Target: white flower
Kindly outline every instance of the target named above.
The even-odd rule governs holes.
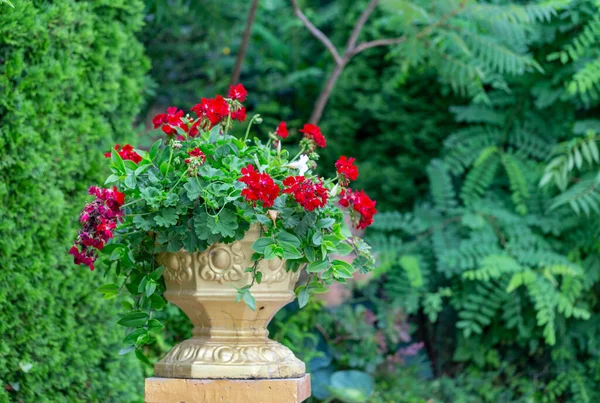
[[[304,175],[309,168],[308,167],[307,163],[309,159],[307,155],[301,155],[299,159],[299,160],[296,161],[292,163],[286,165],[287,167],[300,170],[299,171],[299,176],[304,176]]]

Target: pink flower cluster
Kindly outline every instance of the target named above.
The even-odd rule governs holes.
[[[86,204],[80,215],[80,220],[82,227],[74,244],[68,252],[74,256],[74,264],[83,264],[89,266],[90,270],[94,270],[94,263],[97,257],[97,250],[103,249],[106,244],[113,236],[113,232],[122,215],[122,213],[120,209],[124,202],[124,194],[118,191],[116,187],[109,189],[100,188],[93,186],[88,189],[88,193],[97,197],[94,201]]]

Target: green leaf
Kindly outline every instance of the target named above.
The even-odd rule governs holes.
[[[130,345],[132,346],[128,346],[121,349],[118,354],[121,355],[125,355],[133,351],[134,351],[135,347],[134,345]]]
[[[149,277],[153,279],[154,280],[158,281],[163,274],[164,270],[164,268],[165,267],[161,266],[159,267],[149,274]]]
[[[255,274],[255,278],[257,283],[260,284],[262,281],[262,273],[261,271],[257,271]]]
[[[193,221],[194,226],[194,230],[198,238],[199,239],[207,242],[208,244],[212,244],[216,242],[220,239],[220,236],[212,233],[209,224],[209,217],[203,209],[201,210],[197,209]]]
[[[155,292],[157,284],[156,283],[154,280],[151,280],[146,283],[145,290],[146,297],[149,297]]]
[[[151,305],[152,309],[158,311],[162,310],[166,306],[166,302],[164,298],[164,297],[161,296],[156,294],[154,294],[150,297]]]
[[[353,247],[347,243],[343,242],[342,242],[337,245],[336,249],[335,254],[343,256],[347,256],[348,255],[354,251]]]
[[[152,365],[150,361],[146,355],[139,349],[135,349],[135,354],[139,361],[140,361],[149,366],[153,366]]]
[[[119,286],[113,283],[109,283],[101,286],[97,289],[98,292],[103,293],[117,293],[119,290]]]
[[[158,226],[165,227],[169,227],[175,225],[177,222],[178,216],[175,208],[166,208],[161,211],[161,214],[154,217],[154,220]]]
[[[327,260],[320,261],[316,261],[312,263],[310,263],[306,269],[307,272],[312,273],[321,272],[325,270],[329,267],[330,263],[330,261],[326,259]]]
[[[277,249],[278,249],[277,245],[273,244],[267,246],[264,251],[264,259],[266,260],[270,260],[275,258],[278,257],[277,254]]]
[[[128,327],[138,327],[143,326],[148,318],[148,314],[144,312],[132,312],[123,316],[117,323],[120,325]]]
[[[302,308],[307,305],[309,298],[309,291],[305,286],[301,286],[300,288],[299,286],[298,299],[298,303],[300,308]]]
[[[163,329],[165,327],[164,326],[161,322],[156,319],[150,319],[147,324],[148,330],[151,333],[156,333]]]
[[[276,236],[276,240],[284,242],[290,244],[295,247],[298,248],[301,246],[301,242],[299,238],[296,237],[296,236],[285,231],[280,231]]]
[[[207,222],[213,234],[220,234],[225,237],[232,237],[235,235],[235,231],[239,225],[237,221],[237,218],[234,212],[228,209],[225,209],[215,217],[208,215]]]
[[[246,290],[243,295],[243,299],[244,301],[248,306],[248,307],[254,311],[256,310],[256,301],[254,297],[250,292],[249,290]]]
[[[259,253],[264,254],[265,248],[270,245],[272,245],[276,242],[271,238],[269,237],[264,237],[256,240],[251,247],[254,251]]]
[[[149,332],[146,329],[142,328],[137,328],[131,332],[126,335],[123,340],[123,344],[128,345],[134,346],[136,343],[139,337]]]
[[[124,163],[120,155],[113,149],[111,152],[111,158],[112,166],[116,171],[119,175],[124,175],[126,172]]]
[[[190,201],[194,201],[200,197],[202,189],[201,189],[199,184],[197,180],[194,179],[196,178],[190,178],[184,185],[185,191],[186,189],[186,194],[187,196]]]
[[[137,182],[135,177],[134,174],[130,173],[131,174],[127,174],[127,175],[124,182],[127,187],[131,189],[134,189],[136,186]]]
[[[155,142],[154,142],[149,151],[149,158],[152,160],[154,160],[156,156],[157,156],[163,141],[164,140],[160,139]]]
[[[316,225],[318,229],[323,229],[332,227],[335,222],[335,219],[333,218],[324,218],[319,220],[318,220]]]
[[[279,245],[283,250],[283,258],[288,259],[299,259],[303,257],[302,253],[294,246],[288,243],[284,242],[280,242]]]

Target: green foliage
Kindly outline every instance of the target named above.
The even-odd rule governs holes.
[[[430,356],[440,374],[462,368],[463,374],[450,381],[442,378],[432,383],[433,398],[469,401],[595,401],[600,379],[590,370],[597,367],[600,358],[595,347],[578,343],[583,334],[595,334],[600,323],[597,318],[600,307],[595,296],[598,288],[598,195],[596,190],[598,173],[597,122],[592,119],[591,103],[581,103],[579,98],[564,94],[549,98],[550,89],[565,75],[565,67],[556,65],[550,57],[542,66],[546,76],[531,72],[518,79],[506,79],[511,91],[488,91],[489,103],[485,106],[475,103],[450,109],[458,120],[468,125],[446,138],[440,159],[432,160],[428,167],[430,195],[417,203],[412,213],[383,213],[377,217],[371,239],[385,267],[383,288],[394,303],[419,318],[421,331],[438,352]],[[566,24],[567,16],[585,13],[587,2],[573,2],[561,11],[561,18],[552,18],[529,45],[542,61],[578,34],[573,20]],[[433,335],[448,328],[446,343],[456,345],[445,355],[443,344]],[[562,42],[553,41],[558,32],[567,32]],[[406,258],[420,263],[406,269]],[[458,394],[445,394],[455,387]]]
[[[135,35],[142,25],[143,5],[139,1],[89,2],[63,0],[54,2],[38,1],[13,1],[14,9],[0,4],[0,145],[3,151],[0,160],[0,331],[0,401],[137,401],[143,382],[140,366],[135,360],[118,357],[120,332],[107,325],[119,310],[112,300],[99,299],[95,290],[108,279],[101,273],[77,269],[66,254],[71,245],[77,223],[74,218],[88,186],[100,178],[102,157],[97,150],[127,137],[140,104],[148,62]]]

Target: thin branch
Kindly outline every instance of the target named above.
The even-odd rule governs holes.
[[[250,6],[249,12],[245,29],[239,51],[237,56],[236,61],[232,75],[230,84],[235,85],[239,82],[243,61],[244,61],[248,45],[251,34],[252,28],[255,18],[259,0],[253,0]]]
[[[386,46],[399,44],[405,42],[409,38],[405,35],[398,38],[391,38],[375,40],[367,42],[364,42],[355,47],[351,54],[349,56],[351,57],[367,49],[380,46]],[[434,29],[446,23],[446,21],[454,17],[462,11],[468,3],[464,0],[460,4],[456,9],[440,18],[437,22],[427,27],[415,35],[415,38],[420,38],[426,36]]]
[[[347,45],[346,49],[346,53],[352,52],[355,48],[356,42],[364,25],[368,19],[370,15],[378,4],[379,0],[371,0],[371,1],[363,12],[360,17],[356,23],[350,36]]]
[[[362,43],[355,47],[351,53],[351,57],[367,49],[380,46],[386,46],[398,44],[405,42],[408,38],[407,36],[403,36],[398,38],[394,38],[380,39]]]
[[[310,21],[301,10],[298,5],[297,0],[291,0],[294,11],[296,15],[313,35],[322,42],[332,55],[337,65],[339,65],[343,62],[338,52],[333,44],[326,35],[310,22]]]

